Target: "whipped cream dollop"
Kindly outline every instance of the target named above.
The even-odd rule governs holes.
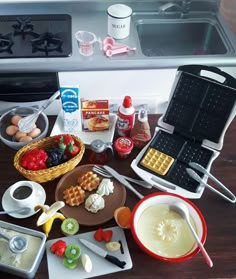
[[[96,193],[102,196],[107,196],[112,193],[113,193],[114,189],[114,187],[113,183],[110,179],[106,178],[103,178],[100,184],[99,185]]]
[[[85,202],[85,208],[89,211],[93,213],[97,213],[97,212],[105,207],[105,202],[102,196],[96,193],[94,194],[89,195]]]

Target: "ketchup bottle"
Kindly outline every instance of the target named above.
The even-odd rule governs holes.
[[[123,99],[123,104],[119,107],[118,112],[118,116],[116,126],[118,135],[125,137],[129,137],[130,135],[130,133],[134,125],[135,119],[135,110],[132,104],[132,100],[130,96],[125,96],[124,101]]]

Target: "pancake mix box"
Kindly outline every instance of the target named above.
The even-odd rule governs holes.
[[[109,104],[108,100],[88,100],[82,99],[81,102],[81,116],[82,130],[85,131],[92,132],[97,131],[108,130],[109,128]]]

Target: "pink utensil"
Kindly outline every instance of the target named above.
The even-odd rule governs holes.
[[[126,45],[118,43],[111,37],[106,37],[103,41],[103,49],[107,57],[110,57],[116,54],[124,53],[132,50],[136,50],[136,48],[132,48]]]
[[[106,37],[103,41],[103,49],[105,52],[108,48],[112,48],[113,49],[125,46],[126,45],[118,43],[111,37]]]
[[[128,46],[123,46],[123,47],[112,49],[107,49],[105,52],[106,56],[109,57],[113,56],[113,55],[127,52],[136,50],[136,48],[126,47]]]

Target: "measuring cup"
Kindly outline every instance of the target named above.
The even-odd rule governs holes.
[[[99,41],[94,33],[86,31],[78,31],[75,33],[75,37],[78,43],[79,49],[80,54],[84,56],[91,56],[94,52],[94,44]]]

